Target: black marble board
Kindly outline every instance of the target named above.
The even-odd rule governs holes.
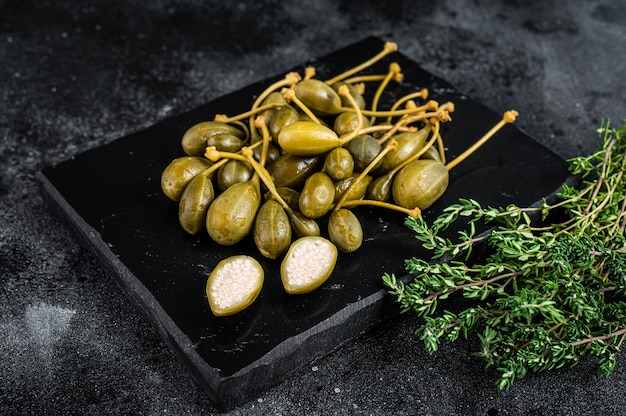
[[[384,272],[404,276],[404,258],[426,255],[403,222],[403,215],[377,209],[354,209],[362,222],[365,235],[364,245],[356,253],[340,256],[333,276],[319,289],[309,295],[289,296],[282,288],[278,271],[280,260],[262,259],[250,239],[231,247],[222,247],[212,242],[207,235],[189,236],[180,228],[177,218],[177,204],[167,199],[160,190],[160,173],[172,159],[183,155],[180,139],[187,128],[198,122],[212,119],[216,113],[235,114],[248,109],[256,94],[291,70],[302,71],[307,64],[315,66],[320,78],[329,77],[361,62],[381,50],[384,41],[371,37],[268,79],[260,81],[185,113],[161,121],[152,126],[44,169],[39,176],[44,194],[127,294],[136,301],[154,324],[167,344],[175,351],[201,389],[205,391],[218,409],[226,410],[245,402],[280,382],[294,370],[326,354],[397,313],[397,308],[386,294],[380,278]],[[531,204],[555,192],[569,178],[564,161],[513,125],[508,125],[470,158],[452,170],[450,186],[442,198],[423,214],[427,220],[460,198],[473,198],[485,205]],[[442,128],[449,159],[460,153],[498,121],[504,112],[495,112],[457,91],[448,83],[423,70],[406,56],[396,52],[366,72],[385,73],[392,59],[401,65],[404,77],[400,84],[391,84],[385,92],[380,108],[408,92],[423,88],[429,88],[431,100],[455,102],[453,120]],[[232,317],[216,318],[211,314],[205,295],[206,278],[213,267],[224,257],[242,253],[254,255],[264,267],[266,275],[263,292],[249,309]]]

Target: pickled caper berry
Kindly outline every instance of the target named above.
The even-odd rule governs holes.
[[[308,293],[316,289],[324,283],[331,275],[336,264],[338,253],[337,247],[331,242],[324,237],[316,236],[309,236],[300,238],[292,243],[284,259],[281,264],[281,278],[285,291],[290,294],[303,294]]]
[[[217,196],[210,206],[207,213],[206,224],[207,231],[211,238],[219,244],[229,246],[235,244],[240,241],[248,235],[252,228],[256,214],[260,206],[261,200],[259,185],[258,181],[250,180],[252,181],[236,183]]]
[[[347,209],[342,208],[332,212],[329,217],[328,228],[329,236],[330,240],[334,243],[341,252],[352,253],[362,246],[363,239],[363,230],[360,221],[353,212]]]
[[[412,208],[417,207],[423,210],[431,206],[446,191],[449,181],[449,173],[445,166],[440,162],[432,159],[418,159],[408,164],[398,172],[393,182],[392,189],[392,195],[395,202],[399,205],[406,208]]]
[[[184,230],[193,235],[199,232],[205,225],[207,211],[215,196],[212,180],[203,174],[199,174],[187,185],[181,196],[179,203],[179,222]]]
[[[219,317],[232,315],[242,311],[251,305],[256,299],[260,293],[264,282],[264,270],[258,261],[252,257],[244,255],[236,255],[220,261],[210,274],[207,280],[206,287],[206,293],[209,305],[211,310],[214,315]]]
[[[161,188],[164,194],[173,201],[178,201],[188,183],[197,175],[212,165],[210,161],[204,158],[193,156],[185,156],[175,159],[170,162],[162,172],[161,177]]]
[[[307,79],[296,84],[294,91],[299,100],[303,102],[310,110],[317,115],[331,115],[338,114],[341,110],[341,98],[337,92],[331,87],[325,83],[317,79]]]
[[[236,127],[225,123],[213,121],[206,121],[195,124],[185,132],[181,141],[182,147],[184,151],[187,155],[198,156],[202,156],[207,146],[207,140],[212,136],[219,134],[229,134],[242,139],[245,137],[245,133]]]
[[[354,160],[352,155],[345,147],[338,147],[329,152],[325,158],[323,170],[334,180],[341,180],[350,176],[354,171]]]
[[[291,242],[292,231],[289,219],[283,207],[276,201],[276,200],[268,199],[260,208],[255,220],[254,230],[253,234],[255,243],[258,249],[263,256],[271,259],[275,259],[284,253],[288,248]]]

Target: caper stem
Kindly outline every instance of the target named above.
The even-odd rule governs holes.
[[[386,56],[398,50],[397,44],[393,42],[386,42],[382,50],[377,54],[366,61],[324,82],[330,85],[347,78],[355,74],[372,65],[380,60]]]
[[[249,128],[247,124],[242,121],[235,121],[230,124],[235,124],[241,128],[244,132],[245,137],[244,142],[244,143],[249,141],[251,137],[250,129]]]
[[[444,146],[443,139],[440,133],[440,124],[438,120],[435,120],[434,125],[434,134],[436,138],[437,148],[438,146],[438,152],[441,163],[446,163],[445,147]]]
[[[255,178],[260,179],[265,185],[272,195],[285,210],[291,211],[291,209],[277,191],[274,183],[268,171],[258,162],[254,158],[252,151],[252,146],[242,148],[241,154],[237,153],[219,151],[212,146],[207,149],[207,157],[213,161],[217,161],[220,159],[233,159],[249,163],[255,171]]]
[[[205,170],[200,173],[210,179],[212,174],[229,160],[226,159],[219,160],[219,157],[214,159],[211,156],[214,150],[218,150],[214,146],[210,146],[206,148],[204,156],[211,161],[215,163]],[[247,147],[251,149],[256,147],[261,144],[261,142],[257,142]]]
[[[258,116],[255,120],[255,127],[261,129],[262,133],[262,147],[261,154],[259,160],[259,165],[265,166],[267,159],[269,145],[270,139],[270,135],[269,131],[267,127],[266,120],[264,116]]]
[[[416,160],[424,154],[437,140],[439,128],[439,121],[435,119],[434,125],[435,127],[433,132],[431,132],[431,138],[419,151],[412,155],[404,161],[396,166],[386,174],[392,177],[404,167],[410,163]],[[429,128],[427,124],[427,126],[423,128]]]
[[[434,131],[436,135],[437,139],[437,143],[439,156],[441,163],[446,163],[445,147],[444,144],[443,139],[440,133],[440,124],[439,120],[435,118],[432,122],[433,122],[434,126]],[[455,108],[454,103],[449,101],[441,105],[440,109],[445,110],[449,112],[454,112]]]
[[[443,120],[447,121],[450,120],[449,113],[445,110],[438,110],[435,112],[426,112],[404,117],[399,120],[396,124],[382,136],[378,140],[381,144],[387,141],[391,137],[402,127],[420,120],[429,119],[434,117],[439,120]]]
[[[383,92],[387,86],[392,77],[401,72],[400,65],[396,62],[390,63],[388,72],[379,85],[372,99],[371,104],[371,111],[377,111],[378,103]],[[372,115],[370,120],[370,124],[375,124],[376,115]]]
[[[362,75],[349,78],[342,81],[347,84],[352,84],[368,82],[379,82],[383,80],[388,74],[373,74],[369,75]],[[403,78],[403,74],[401,72],[397,72],[391,79],[397,82],[401,82]]]
[[[305,69],[304,74],[304,78],[302,79],[306,80],[314,78],[316,74],[316,70],[315,67],[311,66],[307,66]],[[295,82],[294,84],[291,85],[295,85]]]
[[[352,84],[352,85],[356,90],[359,94],[363,95],[365,92],[365,84],[361,82],[361,83]]]
[[[412,209],[408,209],[398,205],[384,201],[372,200],[358,199],[360,200],[351,200],[345,201],[342,205],[342,207],[363,206],[374,206],[387,209],[398,211],[406,214],[412,217],[416,218],[421,215],[421,210],[417,207]]]
[[[358,177],[351,183],[335,206],[335,211],[341,208],[349,193],[353,189],[378,163],[389,151],[396,150],[398,145],[396,140],[392,139],[365,168],[360,173]]]
[[[259,113],[276,107],[280,107],[286,105],[283,103],[270,103],[262,106],[257,107],[243,113],[230,117],[225,114],[216,114],[213,121],[226,123],[231,123],[242,120],[249,117],[252,117]]]
[[[287,86],[294,85],[302,79],[300,74],[296,72],[288,72],[283,79],[276,82],[267,87],[255,100],[251,108],[252,114],[249,115],[249,124],[253,139],[258,138],[256,130],[253,128],[254,124],[254,115],[257,114],[256,110],[267,97],[273,92],[283,87]]]
[[[361,110],[364,116],[389,117],[396,117],[410,115],[421,112],[426,111],[435,111],[439,109],[439,105],[435,100],[430,100],[430,101],[421,106],[411,108],[388,110],[376,110],[374,111],[366,109]],[[354,111],[352,108],[342,107],[340,111]]]
[[[369,134],[383,131],[387,131],[393,128],[395,126],[391,124],[379,124],[373,126],[365,127],[360,130],[358,134],[359,135]],[[418,127],[412,126],[402,126],[398,127],[396,131],[409,132],[416,131]]]
[[[296,104],[296,106],[300,108],[312,121],[318,124],[322,124],[321,123],[314,113],[297,97],[293,88],[284,88],[281,93],[287,100],[292,102]]]
[[[503,118],[497,123],[486,133],[471,146],[466,150],[454,159],[444,166],[449,170],[451,170],[468,157],[473,153],[486,142],[494,135],[503,127],[507,124],[513,123],[519,113],[515,110],[511,110],[504,113]]]
[[[420,89],[422,90],[411,93],[405,95],[405,96],[401,97],[393,103],[389,110],[392,111],[396,111],[403,103],[416,98],[420,98],[424,100],[428,97],[429,91],[425,88]],[[391,123],[392,116],[389,116],[387,122]]]
[[[339,137],[339,141],[340,145],[343,145],[351,140],[358,135],[363,127],[363,116],[361,110],[356,102],[354,98],[350,93],[349,88],[345,84],[340,86],[338,90],[338,94],[345,97],[349,101],[357,115],[358,119],[356,128],[351,132],[346,134]]]

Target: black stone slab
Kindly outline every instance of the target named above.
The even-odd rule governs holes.
[[[179,140],[187,128],[200,121],[212,119],[216,113],[236,114],[247,109],[257,94],[272,81],[283,77],[287,70],[273,78],[258,82],[183,114],[163,120],[155,125],[42,170],[39,177],[44,193],[117,282],[140,306],[184,364],[193,378],[219,409],[225,410],[247,401],[281,381],[292,371],[333,350],[397,312],[381,283],[381,275],[386,272],[404,275],[403,259],[424,254],[409,231],[403,224],[404,216],[376,209],[355,209],[363,224],[365,240],[361,249],[352,255],[340,255],[334,274],[324,286],[307,296],[289,296],[283,292],[278,271],[280,261],[262,259],[250,239],[231,247],[218,246],[205,235],[191,237],[181,230],[177,218],[177,205],[162,195],[160,188],[160,172],[174,158],[183,155]],[[452,171],[449,190],[425,215],[427,219],[460,198],[475,198],[485,205],[531,204],[555,192],[568,177],[565,161],[510,124],[475,154]],[[501,118],[501,112],[495,112],[457,91],[446,82],[423,70],[406,56],[396,53],[367,72],[384,73],[392,59],[403,68],[404,79],[400,85],[393,84],[386,90],[381,108],[397,97],[420,88],[429,88],[431,98],[441,102],[452,100],[456,106],[452,121],[442,129],[450,159],[461,152]],[[218,318],[212,316],[205,297],[206,276],[217,263],[228,255],[249,253],[260,260],[266,271],[266,286],[252,307],[234,317]],[[376,38],[366,39],[293,69],[301,71],[308,64],[315,65],[320,78],[329,77],[370,57],[382,49],[383,41]]]

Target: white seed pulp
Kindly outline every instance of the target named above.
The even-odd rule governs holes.
[[[222,316],[231,315],[240,311],[247,307],[255,300],[259,293],[263,284],[264,274],[263,270],[259,263],[253,258],[249,256],[241,255],[231,257],[220,262],[211,273],[207,282],[207,295],[212,312],[217,316]]]
[[[337,249],[335,245],[325,238],[318,236],[309,236],[298,239],[294,242],[288,252],[283,261],[281,269],[281,276],[285,290],[289,293],[296,294],[307,293],[315,289],[325,282],[332,273],[336,263],[337,255]]]

